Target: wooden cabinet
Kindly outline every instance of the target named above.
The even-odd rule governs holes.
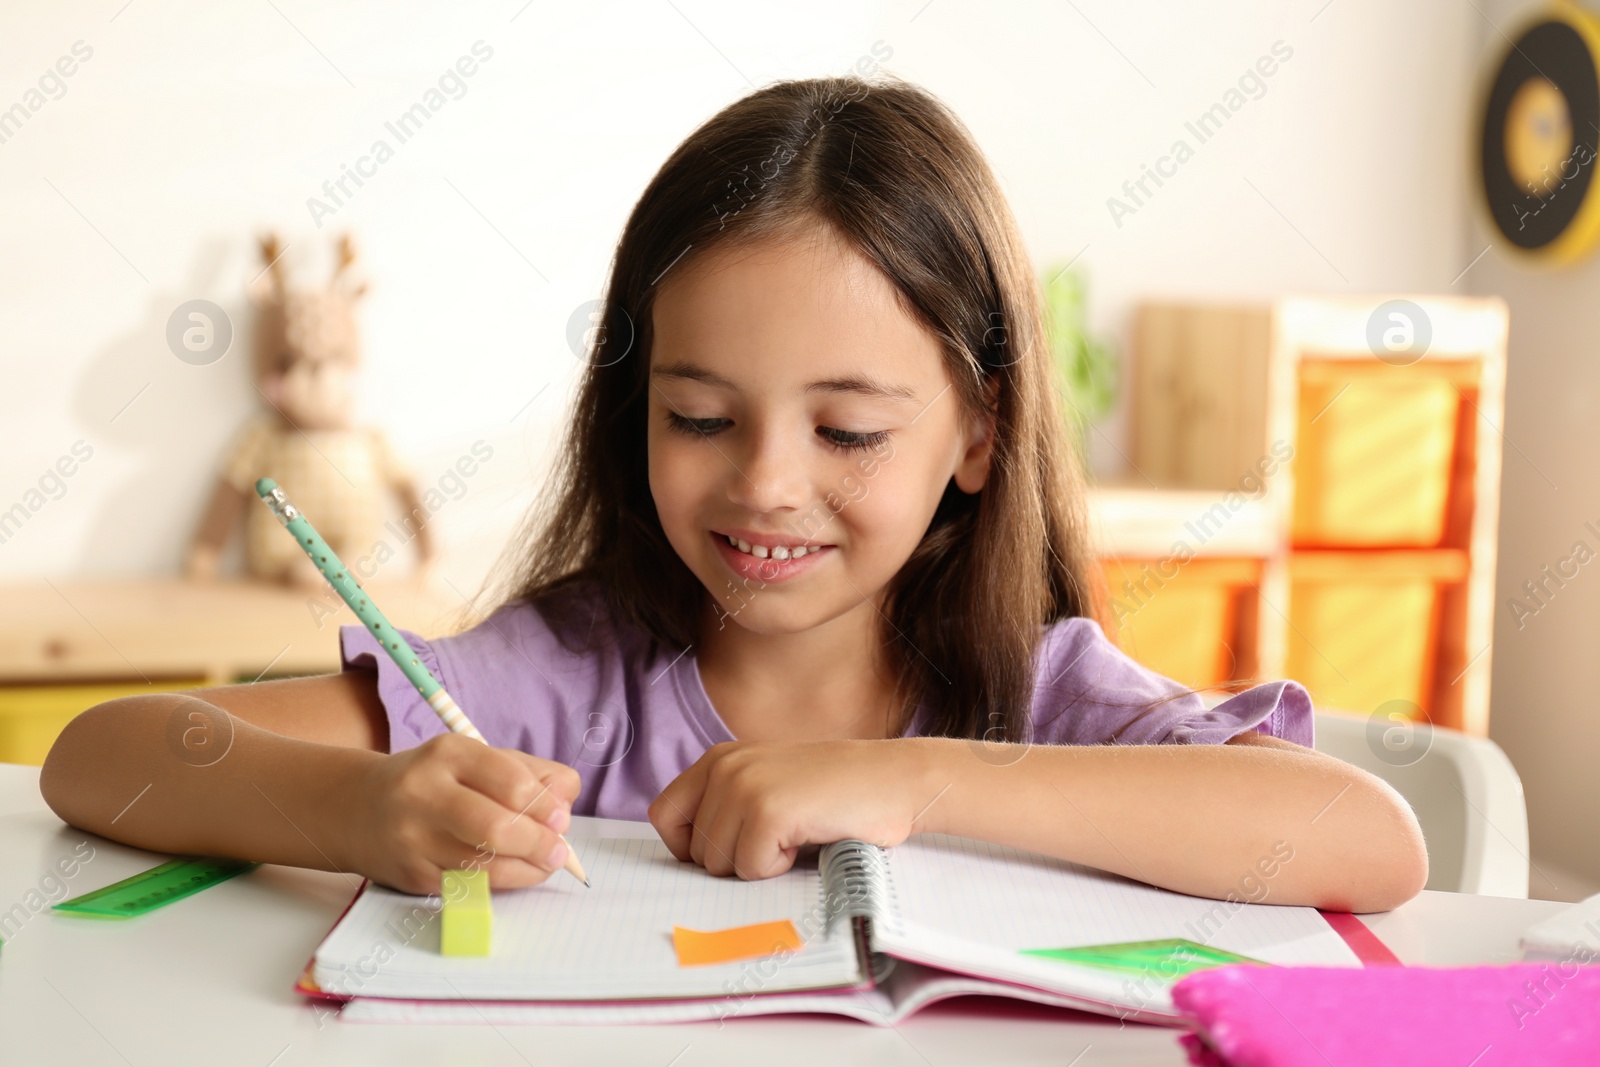
[[[1487,730],[1507,316],[1502,300],[1420,296],[1295,297],[1256,307],[1147,302],[1135,312],[1130,457],[1135,477],[1153,490],[1207,491],[1222,502],[1241,497],[1261,506],[1267,539],[1255,590],[1253,648],[1234,661],[1252,664],[1259,678],[1291,677],[1306,683],[1320,706],[1362,714],[1408,708],[1413,715],[1482,736]]]
[[[1261,500],[1224,492],[1097,486],[1089,491],[1090,524],[1107,587],[1106,620],[1108,635],[1139,662],[1186,685],[1204,689],[1256,677],[1260,599],[1257,593],[1266,561],[1276,546],[1274,517]]]
[[[119,582],[43,582],[6,588],[0,598],[8,610],[0,614],[0,762],[39,763],[67,721],[93,704],[123,695],[253,681],[262,677],[315,674],[339,670],[338,627],[358,621],[330,588],[319,591],[292,590],[251,582],[190,583],[176,578]],[[450,591],[407,584],[373,584],[372,593],[395,625],[432,636],[471,624],[467,603]]]

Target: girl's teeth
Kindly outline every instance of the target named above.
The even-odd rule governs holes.
[[[819,550],[805,546],[796,546],[792,548],[785,546],[776,546],[769,549],[764,546],[754,545],[729,535],[725,535],[730,545],[745,553],[754,555],[758,558],[771,558],[775,560],[789,560],[802,558],[810,552]]]

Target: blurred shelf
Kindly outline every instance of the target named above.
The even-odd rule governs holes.
[[[45,684],[82,681],[204,679],[215,685],[264,674],[293,675],[338,671],[338,626],[358,621],[332,590],[296,590],[248,581],[193,582],[175,579],[42,583],[8,586],[0,594],[7,609],[0,618],[0,685]],[[374,583],[368,588],[394,625],[433,634],[454,628],[467,604],[452,591],[408,583]]]
[[[1093,520],[1103,555],[1114,555],[1124,601],[1118,629],[1144,642],[1129,653],[1150,662],[1163,653],[1149,634],[1177,647],[1185,612],[1184,584],[1225,622],[1221,661],[1257,679],[1288,677],[1305,682],[1318,706],[1371,715],[1403,703],[1409,715],[1485,737],[1488,731],[1493,595],[1501,468],[1500,438],[1508,325],[1505,303],[1497,298],[1386,295],[1290,297],[1259,305],[1148,302],[1135,315],[1129,462],[1161,491],[1099,493]],[[1171,559],[1180,538],[1193,556],[1250,556],[1265,562],[1246,603],[1222,596],[1222,577],[1157,563]],[[1392,325],[1408,347],[1386,350]]]
[[[1240,493],[1206,490],[1170,490],[1096,485],[1088,493],[1090,525],[1096,551],[1103,557],[1158,559],[1173,555],[1182,545],[1195,557],[1266,557],[1274,552],[1279,537],[1276,517],[1265,499]]]

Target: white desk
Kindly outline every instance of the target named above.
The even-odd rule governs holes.
[[[893,1030],[824,1017],[769,1017],[700,1024],[616,1028],[450,1027],[341,1023],[314,1009],[290,987],[360,882],[333,874],[267,866],[135,920],[99,922],[41,912],[29,916],[0,952],[0,1061],[13,1067],[227,1063],[234,1067],[299,1067],[306,1064],[467,1065],[624,1064],[654,1067],[760,1063],[762,1067],[1006,1063],[1067,1064],[1092,1045],[1082,1064],[1185,1064],[1174,1030],[987,1000],[938,1004]],[[170,858],[119,845],[61,824],[38,795],[36,768],[0,764],[0,915],[24,899],[54,864],[87,839],[95,855],[68,884],[66,896],[107,885]],[[1399,909],[1364,919],[1405,963],[1457,964],[1514,961],[1522,928],[1567,906],[1559,903],[1426,892]]]

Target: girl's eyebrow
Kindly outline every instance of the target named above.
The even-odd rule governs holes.
[[[861,374],[814,381],[805,387],[805,392],[849,393],[893,401],[913,401],[917,399],[915,392],[908,387],[883,383]],[[735,389],[734,384],[721,375],[687,362],[677,361],[652,368],[651,377],[672,378],[694,381],[713,387]]]

